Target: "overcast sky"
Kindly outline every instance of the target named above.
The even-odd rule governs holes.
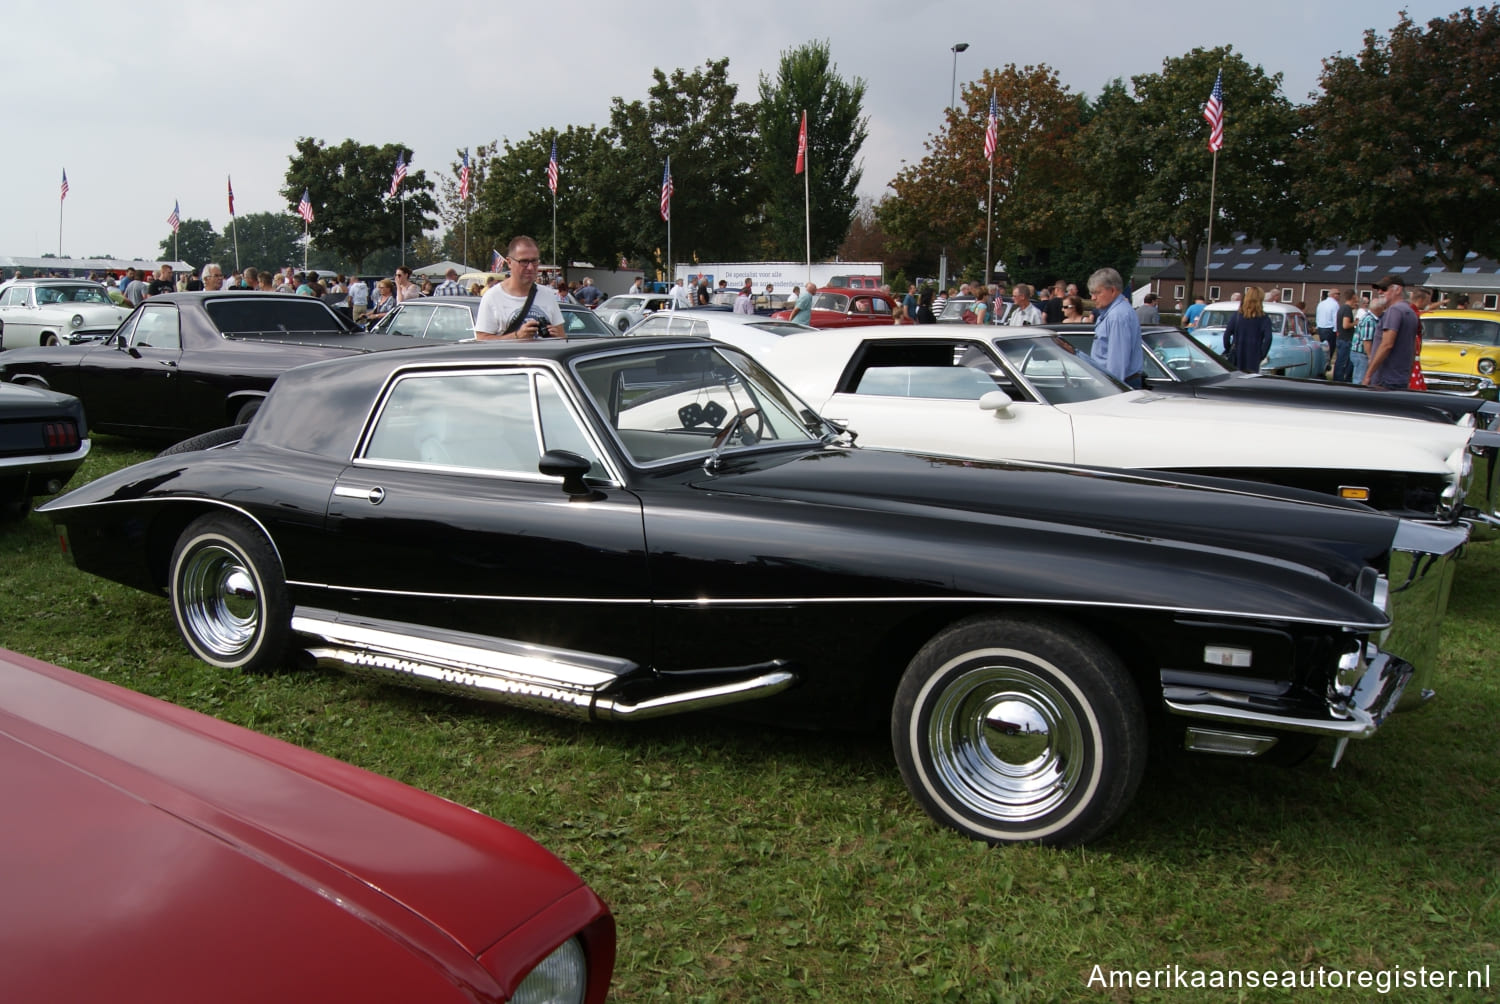
[[[691,68],[725,55],[742,100],[755,101],[760,74],[774,75],[781,52],[812,40],[829,40],[839,75],[864,79],[869,127],[861,194],[878,198],[903,164],[922,159],[924,141],[941,123],[953,80],[956,41],[970,44],[956,59],[959,86],[989,68],[1046,63],[1070,91],[1095,97],[1109,80],[1158,71],[1166,58],[1225,43],[1270,73],[1282,73],[1284,95],[1300,104],[1315,90],[1323,57],[1360,50],[1366,27],[1387,34],[1403,6],[1419,24],[1461,8],[1455,0],[1270,0],[1252,5],[1164,0],[1148,5],[1072,0],[1037,5],[961,0],[945,3],[813,3],[773,0],[729,4],[511,3],[288,2],[139,4],[10,0],[0,80],[12,110],[5,130],[0,255],[29,256],[60,252],[69,256],[156,257],[175,200],[184,216],[227,226],[226,178],[232,175],[238,214],[290,210],[278,194],[297,137],[405,144],[431,179],[447,171],[458,149],[503,137],[517,142],[537,129],[607,123],[610,98],[645,99],[653,68]],[[1228,141],[1233,142],[1234,94],[1225,94]],[[59,216],[59,189],[64,168],[71,188]]]

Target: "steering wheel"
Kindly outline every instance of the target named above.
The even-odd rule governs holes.
[[[743,445],[753,445],[763,439],[766,428],[766,418],[758,407],[750,406],[739,412],[713,439],[712,444],[713,449],[719,449],[732,437],[735,431],[741,429],[747,419],[753,416],[760,416],[753,431],[746,425],[741,433],[741,441]]]

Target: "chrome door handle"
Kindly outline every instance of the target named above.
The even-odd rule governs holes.
[[[333,493],[335,497],[340,497],[366,500],[373,505],[381,504],[386,494],[383,488],[379,486],[366,488],[350,486],[335,486]]]

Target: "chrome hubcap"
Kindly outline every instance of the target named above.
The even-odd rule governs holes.
[[[239,555],[223,546],[211,545],[196,550],[182,566],[178,583],[181,614],[190,632],[207,650],[228,660],[240,654],[255,640],[260,621],[260,599],[254,578]]]
[[[926,732],[933,763],[948,792],[967,810],[984,817],[1019,822],[1036,820],[1054,811],[1073,793],[1084,771],[1084,747],[1081,724],[1061,692],[1048,681],[1018,665],[980,665],[954,678],[937,696]]]

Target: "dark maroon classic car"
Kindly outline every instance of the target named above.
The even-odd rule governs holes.
[[[0,846],[6,876],[0,902],[0,987],[9,1001],[215,1002],[340,1001],[497,1002],[519,1000],[550,1004],[600,1004],[606,996],[615,954],[615,929],[610,911],[572,871],[527,837],[486,816],[394,781],[216,719],[15,653],[0,650],[0,790],[5,794]]]
[[[696,338],[644,338],[484,343],[332,360],[289,371],[236,442],[183,442],[172,453],[105,476],[42,506],[80,569],[167,597],[186,646],[203,661],[228,670],[271,668],[293,659],[588,720],[632,720],[716,708],[781,724],[889,728],[896,760],[915,799],[937,820],[980,840],[1077,843],[1101,834],[1122,816],[1143,773],[1149,732],[1198,750],[1243,756],[1304,750],[1319,736],[1343,744],[1372,735],[1405,695],[1420,705],[1463,531],[1412,524],[1327,495],[1202,477],[1017,463],[991,463],[860,449],[738,349]]]
[[[81,398],[92,427],[101,432],[173,441],[208,430],[248,422],[281,372],[305,363],[386,348],[414,346],[413,339],[359,332],[319,299],[281,294],[235,291],[163,294],[141,304],[111,336],[96,342],[0,352],[0,380],[60,391]]]

